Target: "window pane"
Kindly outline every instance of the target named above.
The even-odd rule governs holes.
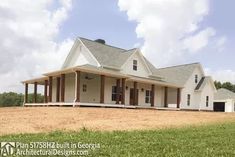
[[[112,94],[112,101],[115,101],[116,99],[116,94]]]
[[[137,71],[137,66],[135,65],[133,65],[133,70]]]
[[[195,83],[198,83],[198,75],[195,75]]]
[[[133,60],[133,64],[136,65],[137,65],[137,60]]]

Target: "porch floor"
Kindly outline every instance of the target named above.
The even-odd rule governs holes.
[[[24,104],[25,107],[42,106],[42,107],[49,106],[47,107],[52,106],[63,106],[80,107],[99,107],[116,108],[121,108],[138,109],[147,109],[164,110],[168,110],[177,111],[181,110],[179,108],[167,107],[159,107],[153,106],[155,107],[147,106],[134,106],[130,105],[114,104],[108,104],[92,103],[86,103],[82,102],[76,103],[64,103],[58,102],[60,103],[28,103]]]

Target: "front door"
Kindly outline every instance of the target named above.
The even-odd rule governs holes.
[[[132,87],[130,90],[130,105],[135,105],[134,103],[134,89]],[[136,97],[137,101],[136,100],[137,104],[135,104],[138,105],[138,90],[137,88],[137,93]]]

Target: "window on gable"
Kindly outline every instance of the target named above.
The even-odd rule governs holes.
[[[195,75],[195,83],[198,83],[198,75]]]
[[[206,107],[210,106],[209,105],[209,96],[206,96]]]
[[[133,60],[133,70],[137,71],[137,60]]]
[[[111,97],[112,101],[116,101],[117,89],[117,87],[116,86],[112,86],[112,97],[111,95],[112,99]],[[120,101],[122,97],[122,93],[121,90],[122,92],[122,87],[120,87],[119,92],[119,101]]]
[[[189,93],[187,96],[187,105],[190,106],[190,100],[191,102],[190,98],[191,100],[191,95]]]
[[[150,103],[151,101],[151,91],[150,90],[146,90],[145,95],[145,103]]]

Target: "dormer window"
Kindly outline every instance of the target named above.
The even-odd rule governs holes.
[[[133,70],[136,71],[137,71],[137,60],[133,60]]]
[[[197,85],[198,81],[198,75],[195,75],[195,82]]]

